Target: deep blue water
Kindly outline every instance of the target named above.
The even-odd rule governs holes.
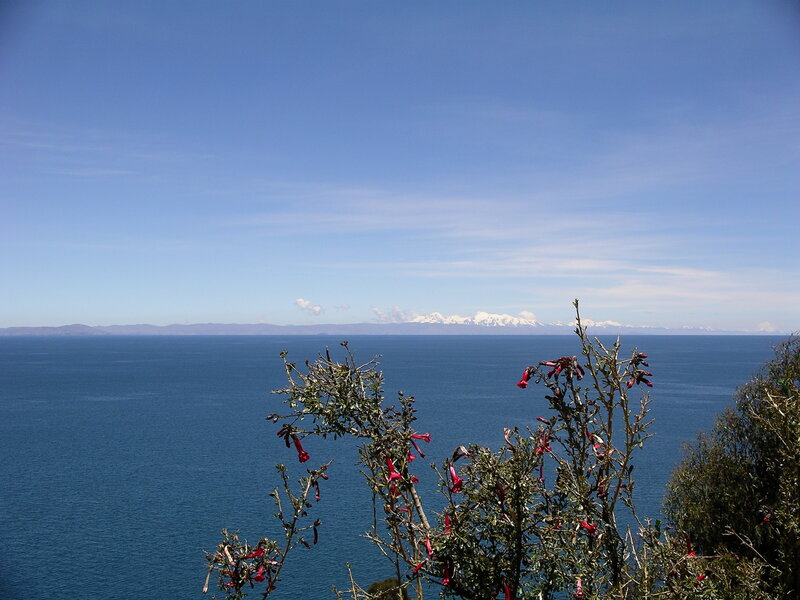
[[[296,362],[313,357],[327,345],[338,347],[338,337],[220,337],[54,337],[0,338],[0,595],[7,600],[47,600],[61,596],[89,600],[162,598],[198,600],[205,573],[202,550],[215,547],[221,527],[237,530],[251,542],[275,530],[268,493],[278,481],[272,465],[284,460],[298,476],[302,472],[292,451],[285,448],[264,416],[280,409],[280,399],[268,393],[285,382],[279,351],[285,348]],[[351,336],[349,345],[360,360],[380,353],[388,397],[400,389],[418,398],[419,431],[430,431],[434,439],[427,459],[442,460],[457,445],[473,441],[499,447],[504,426],[534,425],[536,416],[548,414],[540,389],[519,390],[515,384],[524,365],[579,351],[573,336],[438,336]],[[680,456],[681,444],[713,425],[714,415],[731,402],[733,392],[766,360],[778,337],[667,336],[630,336],[622,341],[649,353],[654,383],[652,409],[654,435],[636,464],[638,505],[642,514],[656,516],[669,472]],[[274,598],[329,597],[332,583],[346,588],[345,559],[363,585],[390,575],[389,568],[358,534],[367,529],[372,512],[354,464],[356,456],[349,442],[307,441],[312,466],[332,457],[336,458],[315,513],[323,520],[319,545],[312,550],[298,549]]]

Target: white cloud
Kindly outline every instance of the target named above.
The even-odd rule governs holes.
[[[387,312],[375,307],[372,307],[372,311],[376,316],[376,320],[380,323],[391,323],[410,322],[415,317],[415,313],[401,310],[400,307],[395,305]]]
[[[315,305],[308,301],[302,298],[295,299],[295,304],[301,309],[305,311],[314,316],[318,316],[323,312],[323,308],[319,305]]]
[[[345,311],[350,309],[351,307],[349,303],[343,303],[334,307],[336,308],[334,309]]]
[[[758,331],[766,333],[773,333],[777,331],[777,328],[773,324],[768,321],[765,321],[758,324],[757,329]]]

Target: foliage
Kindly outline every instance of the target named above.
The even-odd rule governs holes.
[[[698,549],[708,553],[723,552],[763,561],[770,566],[758,575],[768,589],[779,591],[783,587],[792,598],[800,595],[800,465],[800,338],[791,338],[776,348],[775,356],[746,384],[739,389],[735,405],[720,416],[712,432],[700,436],[694,446],[690,447],[671,479],[666,499],[666,512],[680,529],[685,529]]]
[[[743,558],[733,553],[699,557],[680,532],[672,534],[638,515],[633,500],[635,455],[648,438],[648,394],[639,390],[652,385],[646,354],[635,351],[623,358],[619,339],[611,347],[587,335],[575,302],[581,356],[559,357],[526,367],[517,386],[524,389],[532,383],[544,388],[550,413],[538,416],[536,429],[514,427],[504,430],[505,445],[496,450],[476,445],[459,446],[435,471],[441,498],[434,503],[442,512],[429,511],[417,488],[425,445],[433,441],[416,427],[415,398],[399,393],[395,405],[387,405],[375,359],[359,365],[344,341],[345,360],[334,360],[329,351],[300,367],[283,356],[288,384],[276,392],[285,396],[286,414],[268,415],[287,447],[293,447],[301,464],[312,459],[302,443],[315,437],[352,437],[359,441],[359,461],[375,506],[375,519],[366,535],[387,559],[394,577],[364,590],[350,576],[351,588],[336,595],[361,600],[398,592],[406,598],[410,587],[418,600],[434,589],[444,598],[480,599],[602,599],[772,598],[758,588],[766,565],[759,556]],[[220,588],[230,598],[239,598],[256,585],[263,599],[271,595],[289,551],[298,544],[309,545],[302,533],[320,524],[306,525],[309,494],[327,477],[324,465],[300,480],[300,491],[293,494],[281,468],[291,512],[280,511],[280,494],[274,492],[286,538],[279,549],[278,543],[262,538],[263,557],[226,533],[216,552],[208,554],[209,574],[216,570]]]
[[[406,589],[397,578],[390,578],[371,584],[367,590],[367,594],[375,599],[386,600],[408,600],[408,594]]]

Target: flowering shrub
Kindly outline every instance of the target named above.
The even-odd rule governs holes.
[[[287,412],[269,416],[288,449],[294,447],[300,464],[312,460],[305,439],[350,436],[360,441],[358,453],[368,487],[383,515],[366,534],[388,560],[395,577],[392,590],[405,596],[411,589],[419,600],[432,590],[443,597],[483,600],[491,599],[714,598],[723,593],[749,593],[763,564],[757,560],[743,561],[734,556],[701,558],[681,535],[672,535],[638,516],[633,500],[635,455],[647,439],[649,394],[639,391],[653,386],[646,354],[636,351],[623,358],[619,341],[609,346],[587,335],[575,302],[580,355],[554,358],[525,367],[517,386],[525,390],[532,383],[544,388],[549,411],[538,416],[536,429],[507,428],[503,447],[497,450],[477,445],[460,446],[436,469],[444,507],[439,514],[428,511],[416,485],[419,480],[412,461],[425,456],[423,446],[436,441],[416,427],[414,398],[400,393],[394,406],[385,404],[381,375],[374,360],[359,365],[344,341],[345,361],[335,361],[328,351],[302,368],[283,357],[289,384],[276,392],[285,396]],[[282,466],[283,493],[273,492],[286,538],[281,545],[263,538],[254,549],[225,532],[216,552],[208,552],[209,576],[216,571],[219,589],[229,598],[239,598],[252,588],[266,599],[278,584],[280,570],[290,550],[299,544],[310,546],[306,536],[320,524],[307,515],[312,490],[318,497],[319,479],[327,479],[325,464],[300,480],[300,491],[293,494]],[[381,596],[360,587],[352,578],[348,595],[356,600]],[[727,568],[746,576],[739,582],[716,576]],[[623,527],[620,522],[634,523],[635,531]],[[280,497],[288,498],[288,507],[283,511]]]

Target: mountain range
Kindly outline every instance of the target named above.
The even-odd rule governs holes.
[[[532,319],[485,313],[478,313],[473,317],[444,316],[438,313],[433,313],[402,322],[295,325],[249,324],[224,324],[220,323],[155,325],[146,324],[126,325],[92,326],[76,324],[53,327],[16,327],[0,328],[0,336],[95,336],[118,335],[387,335],[546,335],[570,334],[574,332],[574,324],[545,324]],[[708,328],[665,328],[630,326],[611,321],[596,322],[589,320],[583,320],[591,333],[602,335],[633,334],[643,335],[706,335],[747,334],[753,332],[716,330]]]

